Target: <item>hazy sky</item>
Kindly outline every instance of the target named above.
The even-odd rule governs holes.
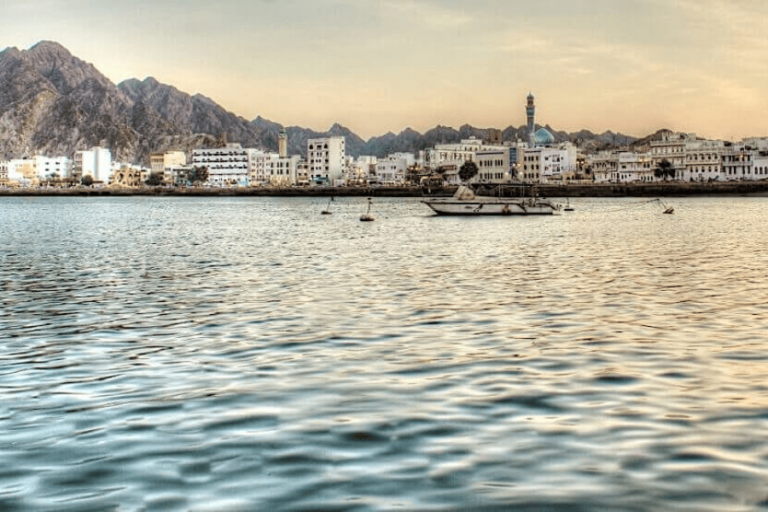
[[[365,137],[411,127],[421,132],[438,124],[504,128],[525,124],[524,97],[532,90],[537,97],[538,122],[569,131],[585,128],[600,132],[610,129],[641,137],[663,127],[726,139],[768,134],[768,2],[759,0],[252,0],[0,0],[0,46],[27,48],[42,39],[59,41],[75,55],[93,64],[114,81],[151,76],[189,93],[201,93],[249,120],[259,115],[281,123],[324,130],[337,121]]]

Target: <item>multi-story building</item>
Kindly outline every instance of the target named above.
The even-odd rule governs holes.
[[[307,141],[307,161],[309,165],[310,180],[313,184],[320,185],[335,185],[340,183],[342,179],[346,154],[344,137],[331,137],[329,138],[311,139]]]
[[[523,155],[522,169],[518,169],[518,174],[521,180],[528,183],[539,183],[543,184],[555,180],[562,180],[567,175],[574,173],[577,169],[576,165],[577,151],[575,146],[569,143],[557,145],[541,146],[525,149]]]
[[[296,185],[303,186],[308,186],[310,183],[310,175],[309,164],[305,159],[300,159],[297,164],[297,174]]]
[[[414,164],[415,158],[412,153],[397,153],[388,155],[387,159],[377,160],[375,164],[375,175],[379,184],[386,185],[400,185],[404,183],[406,174],[409,166]]]
[[[450,183],[459,184],[458,171],[465,162],[474,161],[478,167],[478,173],[469,183],[476,183],[480,182],[501,184],[511,182],[511,172],[515,163],[516,154],[517,148],[506,145],[487,144],[473,136],[458,143],[435,145],[434,149],[427,151],[426,161],[433,170],[441,169],[444,173],[445,180]]]
[[[691,139],[685,142],[685,166],[678,178],[685,181],[706,181],[720,179],[723,169],[722,165],[725,148],[723,141],[696,139]]]
[[[653,162],[651,155],[647,153],[638,153],[626,151],[618,152],[618,160],[615,172],[615,181],[622,183],[639,182],[651,182],[655,181]]]
[[[151,173],[161,175],[165,183],[174,183],[175,176],[182,175],[187,164],[186,153],[179,151],[167,151],[150,154],[150,165]]]
[[[214,186],[248,185],[250,176],[249,161],[249,150],[243,149],[239,143],[227,143],[226,147],[220,148],[194,149],[192,155],[192,166],[206,166],[209,175],[208,183]]]
[[[0,185],[7,185],[9,181],[8,168],[8,162],[6,161],[0,161]]]
[[[270,179],[272,167],[272,163],[280,158],[278,153],[266,153],[259,150],[253,149],[249,151],[249,173],[251,185],[267,185],[270,183]]]
[[[28,186],[37,184],[39,180],[34,159],[13,159],[8,162],[7,167],[9,181],[24,186]]]
[[[757,180],[763,180],[768,179],[768,150],[761,150],[753,153],[753,160],[754,178]]]
[[[279,157],[269,161],[269,184],[273,186],[292,186],[297,184],[298,180],[298,165],[301,159],[299,155],[295,155],[290,157]]]
[[[611,151],[604,151],[588,157],[587,165],[591,170],[594,182],[599,183],[605,183],[617,180],[619,164],[619,157],[618,153]]]
[[[685,172],[686,166],[686,144],[696,140],[696,136],[693,134],[664,132],[661,140],[651,142],[651,149],[652,167],[655,169],[660,168],[661,161],[666,160],[670,162],[675,173],[676,178],[680,176]]]
[[[750,180],[754,179],[753,164],[753,151],[747,150],[744,145],[726,144],[722,154],[722,179],[727,181],[742,180]]]
[[[510,169],[512,167],[510,159],[511,154],[508,148],[504,147],[498,148],[496,149],[489,149],[477,152],[474,159],[475,162],[478,167],[478,174],[471,182],[498,184],[510,183],[511,179]]]
[[[37,175],[39,179],[44,180],[69,177],[71,170],[71,160],[67,157],[48,157],[37,155],[33,159]]]
[[[110,149],[99,147],[94,147],[90,150],[82,151],[77,151],[74,156],[74,162],[72,168],[72,177],[76,179],[80,179],[89,174],[94,180],[105,184],[109,183],[112,170],[112,158]]]

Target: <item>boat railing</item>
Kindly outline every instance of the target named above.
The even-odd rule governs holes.
[[[478,193],[481,189],[485,188],[486,184],[478,184],[472,189],[479,195],[502,197],[529,197],[534,198],[538,197],[538,188],[536,184],[502,184],[496,185],[489,189],[489,193]],[[507,191],[511,191],[508,194]],[[528,194],[525,192],[531,192]]]

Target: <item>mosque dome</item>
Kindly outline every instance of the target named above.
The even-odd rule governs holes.
[[[539,130],[535,132],[535,145],[550,145],[556,142],[554,135],[544,128],[540,128]]]

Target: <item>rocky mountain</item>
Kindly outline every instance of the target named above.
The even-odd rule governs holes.
[[[133,104],[105,77],[91,65],[73,56],[60,44],[49,42],[40,42],[25,52],[10,47],[0,54],[0,80],[4,90],[0,98],[0,156],[7,158],[28,155],[38,151],[56,155],[65,154],[71,155],[75,150],[88,148],[103,142],[111,147],[118,158],[132,158],[140,149],[145,138],[133,127],[134,120],[146,124],[152,139],[168,135],[171,131],[169,126],[152,117],[146,118],[142,112],[134,111]]]
[[[172,125],[177,131],[179,135],[208,134],[228,141],[241,143],[244,147],[259,147],[270,146],[277,147],[277,131],[261,128],[241,117],[227,111],[211,99],[200,94],[190,95],[180,91],[173,86],[162,84],[151,76],[142,81],[135,79],[125,80],[118,85],[118,89],[135,105],[147,105],[157,112],[162,119]]]
[[[8,48],[0,54],[0,159],[16,158],[40,152],[50,155],[73,155],[74,151],[102,144],[110,147],[116,160],[147,163],[149,152],[171,149],[190,152],[193,148],[220,145],[226,140],[273,151],[277,150],[277,136],[283,125],[260,117],[249,121],[226,110],[211,99],[199,94],[191,95],[151,78],[143,80],[130,79],[115,85],[92,65],[79,59],[58,43],[43,41],[28,50]],[[337,123],[324,133],[296,126],[287,127],[290,154],[305,155],[307,139],[331,136],[345,136],[348,155],[373,155],[381,157],[394,152],[417,152],[440,143],[448,143],[471,137],[487,139],[490,129],[465,125],[458,128],[438,126],[422,134],[408,127],[398,134],[390,133],[364,140],[347,128]],[[623,146],[636,142],[634,138],[609,132],[600,135],[584,130],[574,133],[560,132],[546,126],[558,142],[571,141],[584,148],[592,150]],[[504,140],[526,139],[526,127],[509,127],[502,131]]]
[[[417,153],[441,143],[453,143],[473,137],[487,141],[491,132],[490,128],[478,128],[468,125],[463,125],[458,129],[439,125],[422,134],[410,128],[404,130],[397,135],[391,132],[381,136],[372,137],[366,142],[348,129],[335,123],[327,132],[319,132],[304,128],[293,126],[285,128],[288,135],[290,153],[304,155],[306,151],[306,143],[307,139],[342,135],[346,137],[347,154],[352,156],[369,155],[381,157],[398,152],[408,152]],[[547,125],[544,127],[553,134],[557,142],[572,142],[578,146],[590,150],[596,150],[623,147],[633,142],[636,138],[608,131],[600,135],[584,130],[573,133],[558,131]],[[502,139],[506,141],[527,140],[527,126],[517,128],[510,126],[502,131]],[[283,125],[259,117],[252,121],[253,125],[273,135],[275,140]],[[543,127],[538,124],[535,129]]]
[[[196,147],[219,144],[222,136],[257,146],[263,145],[260,132],[244,119],[227,112],[211,100],[202,96],[190,96],[150,79],[144,81],[130,80],[118,87],[91,65],[79,59],[58,43],[43,41],[24,51],[9,47],[0,54],[0,151],[0,159],[17,158],[40,152],[51,155],[72,155],[75,151],[101,144],[108,146],[117,160],[146,163],[150,152],[171,149],[188,151]]]

